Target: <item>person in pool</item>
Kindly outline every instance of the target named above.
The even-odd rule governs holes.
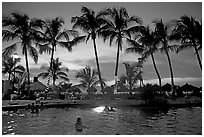
[[[79,116],[79,119],[78,117],[75,125],[76,129],[76,131],[82,132],[83,130],[83,128],[87,128],[88,130],[88,127],[84,126],[82,122],[82,120]]]
[[[35,113],[36,107],[33,102],[32,105],[30,107],[31,113]]]
[[[105,106],[104,111],[109,111],[109,107],[107,106]]]
[[[109,111],[115,111],[113,107],[112,108],[111,106]]]

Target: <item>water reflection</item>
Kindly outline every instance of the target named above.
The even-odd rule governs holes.
[[[100,105],[99,107],[87,109],[73,108],[68,110],[56,108],[46,109],[42,111],[37,115],[32,116],[29,112],[25,110],[21,110],[16,112],[2,112],[2,128],[3,134],[18,134],[23,135],[27,134],[42,135],[58,135],[75,134],[75,130],[74,125],[78,116],[82,117],[84,124],[90,128],[83,134],[106,135],[113,135],[118,134],[122,135],[131,134],[135,135],[140,134],[146,134],[154,135],[159,134],[170,135],[177,134],[181,135],[188,134],[202,134],[202,109],[198,107],[189,109],[187,108],[176,109],[164,110],[153,108],[115,108],[116,112],[106,112],[102,113],[105,107]]]
[[[102,106],[94,108],[93,109],[95,112],[100,113],[104,111],[105,107],[106,106]]]

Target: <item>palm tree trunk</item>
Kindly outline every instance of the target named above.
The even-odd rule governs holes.
[[[101,86],[101,90],[105,89],[103,87],[103,85],[101,75],[99,63],[98,58],[96,46],[95,38],[91,38],[93,39],[94,49],[96,60],[97,67],[99,75],[99,78]]]
[[[117,80],[118,67],[119,59],[119,53],[120,45],[118,43],[117,54],[116,62],[115,73],[115,80]]]
[[[153,62],[154,68],[156,72],[157,76],[159,80],[160,91],[160,93],[162,89],[160,88],[162,87],[161,84],[161,78],[157,68],[156,65],[155,61],[154,56],[152,53],[151,56]]]
[[[130,91],[129,94],[132,95],[132,81],[130,79],[129,83],[130,87]]]
[[[30,86],[29,88],[30,80],[30,75],[28,63],[27,49],[26,44],[25,46],[24,44],[25,48],[24,54],[25,53],[26,66],[28,77],[28,84],[27,89],[28,87],[28,93],[30,97]]]
[[[115,87],[114,91],[115,93],[115,89],[117,93],[118,86],[117,79],[118,81],[117,72],[118,74],[118,69],[119,57],[119,53],[120,45],[118,43],[117,54],[116,61],[115,74]]]
[[[54,75],[53,72],[53,66],[54,54],[54,50],[55,44],[52,44],[52,51],[51,56],[50,67],[50,71],[52,71],[52,75]],[[54,81],[54,76],[53,78],[53,83]]]
[[[56,79],[54,75],[53,76],[53,85],[55,85]]]
[[[166,53],[169,65],[171,76],[171,80],[173,92],[173,95],[175,95],[174,83],[173,72],[172,66],[171,63],[170,57],[167,50],[166,52],[165,50],[165,54]]]
[[[202,62],[199,55],[198,50],[196,46],[196,44],[194,47],[197,57],[201,71],[202,71]]]
[[[28,62],[27,49],[25,44],[25,52],[24,50],[25,54],[26,65],[26,69],[28,74],[28,84],[30,84],[30,75]]]
[[[9,73],[8,81],[9,80],[10,82],[10,79],[11,73]]]

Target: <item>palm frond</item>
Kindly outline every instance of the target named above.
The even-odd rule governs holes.
[[[38,52],[34,47],[30,46],[28,46],[28,50],[30,55],[33,59],[36,64],[37,64],[38,60]]]
[[[17,31],[20,31],[18,30],[17,30],[13,32],[9,30],[2,30],[2,39],[3,41],[7,41],[12,40],[16,38],[21,38],[21,37]]]
[[[77,36],[79,37],[75,37],[71,42],[70,40],[70,45],[72,46],[76,45],[85,41],[86,36]]]
[[[86,44],[91,36],[91,33],[89,33],[86,37]]]
[[[17,42],[9,46],[4,49],[3,48],[2,56],[4,59],[8,58],[10,56],[14,53],[14,50],[15,52],[17,48],[17,44],[21,42]]]
[[[64,76],[60,75],[62,76],[59,76],[60,78],[68,82],[70,81],[68,77]]]
[[[127,39],[126,38],[126,42],[131,46],[127,48],[126,51],[128,53],[135,52],[141,54],[145,51],[145,49],[142,45],[138,44],[135,40]]]
[[[39,53],[41,54],[46,53],[50,54],[51,52],[51,47],[49,45],[51,44],[49,43],[42,44],[38,43],[36,44],[39,49]]]
[[[58,76],[61,76],[68,77],[68,76],[65,72],[61,71],[59,71],[55,74]]]
[[[15,67],[14,70],[15,71],[17,72],[18,71],[24,72],[25,70],[24,66],[20,65],[19,65]]]
[[[69,72],[69,71],[68,67],[61,67],[60,70],[62,71]]]

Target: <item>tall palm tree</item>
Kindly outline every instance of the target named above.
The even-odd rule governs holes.
[[[51,76],[53,80],[53,85],[55,85],[56,80],[60,78],[64,80],[69,81],[68,75],[66,73],[70,70],[66,67],[60,67],[62,66],[62,62],[59,61],[59,58],[55,59],[57,60],[53,59],[52,72],[53,72]],[[42,65],[41,68],[42,69],[47,71],[45,72],[43,72],[39,74],[38,73],[38,77],[42,77],[44,79],[48,77],[50,72],[50,66],[46,65]]]
[[[172,32],[170,38],[170,40],[180,40],[181,44],[179,45],[178,46],[177,52],[179,52],[187,48],[194,48],[195,52],[195,53],[197,56],[198,61],[201,71],[202,69],[202,62],[199,55],[198,50],[202,48],[202,24],[194,19],[193,17],[183,16],[177,21],[177,24],[175,28]]]
[[[141,27],[141,32],[134,40],[128,39],[127,38],[127,43],[131,46],[126,49],[127,52],[135,52],[141,54],[142,54],[142,61],[145,61],[150,55],[151,57],[155,71],[157,75],[159,82],[160,90],[161,92],[161,78],[158,70],[156,66],[155,58],[154,57],[154,53],[158,51],[157,42],[158,42],[153,31],[150,30],[149,26],[145,27],[143,27],[143,30]]]
[[[67,50],[71,52],[72,50],[72,46],[73,46],[79,43],[84,40],[85,37],[83,36],[78,36],[78,32],[74,30],[63,29],[64,21],[64,19],[60,17],[57,17],[53,19],[48,19],[44,21],[41,21],[42,26],[43,24],[43,29],[44,31],[41,37],[41,39],[39,39],[38,45],[40,49],[40,53],[44,53],[45,52],[50,53],[51,51],[50,64],[50,71],[52,71],[53,66],[52,68],[54,58],[54,54],[56,50],[56,47],[59,46],[66,48],[67,48]],[[73,37],[72,41],[71,39],[70,41],[70,37]],[[52,73],[54,73],[53,71]]]
[[[80,84],[78,85],[87,89],[91,88],[89,87],[93,87],[95,86],[99,83],[101,83],[100,79],[99,81],[98,78],[99,74],[96,70],[91,68],[90,66],[87,66],[83,69],[78,71],[75,77],[78,79],[79,77],[80,81]],[[102,82],[103,86],[105,86],[105,82],[103,80]]]
[[[9,57],[10,58],[3,59],[2,62],[2,74],[7,74],[7,72],[9,76],[8,77],[9,82],[11,79],[11,75],[12,75],[14,79],[15,77],[15,72],[16,74],[21,73],[22,73],[26,70],[25,69],[22,65],[18,65],[18,63],[19,63],[21,59],[19,58],[13,59],[15,58]]]
[[[4,28],[2,31],[2,37],[3,41],[5,41],[16,40],[15,43],[3,49],[2,57],[5,58],[9,57],[17,49],[18,45],[21,45],[22,50],[22,54],[25,56],[26,68],[28,75],[28,85],[30,82],[30,76],[28,58],[28,53],[33,58],[35,63],[37,63],[38,59],[38,52],[32,45],[36,38],[38,32],[40,32],[36,30],[41,27],[41,26],[38,19],[31,19],[25,14],[15,13],[11,13],[11,16],[4,16],[2,20],[2,27]],[[17,40],[19,40],[20,41],[16,41]]]
[[[137,25],[135,24],[141,24],[142,22],[140,18],[136,16],[130,16],[125,8],[122,7],[118,9],[114,8],[105,10],[104,12],[106,23],[100,30],[100,31],[99,35],[104,38],[104,40],[105,42],[108,38],[110,42],[110,46],[111,46],[113,41],[116,40],[117,48],[117,54],[115,70],[115,81],[117,84],[118,67],[119,61],[119,57],[120,49],[122,52],[123,40],[124,38],[129,37],[130,37],[131,32],[136,32],[139,30]]]
[[[137,62],[137,63],[130,65],[132,64],[127,63],[123,63],[125,66],[126,71],[126,75],[122,75],[120,79],[124,84],[126,81],[129,86],[130,94],[132,93],[132,89],[134,86],[138,81],[139,80],[140,80],[142,76],[141,75],[142,72],[137,68],[142,67],[142,64]]]
[[[82,7],[81,11],[82,13],[82,15],[81,16],[77,16],[73,17],[72,18],[71,22],[74,23],[73,28],[74,29],[78,28],[82,30],[83,32],[87,33],[87,37],[86,42],[88,41],[90,37],[92,38],[94,50],[96,61],[97,68],[99,76],[99,78],[101,86],[101,90],[103,90],[103,83],[102,81],[100,68],[99,63],[97,52],[96,40],[96,36],[101,27],[104,23],[105,21],[102,16],[103,14],[103,12],[100,12],[96,13],[92,10],[86,7]]]
[[[161,19],[159,22],[159,20],[155,20],[155,21],[152,22],[155,24],[155,32],[156,38],[158,41],[158,43],[161,43],[162,47],[160,48],[161,52],[165,52],[165,53],[167,57],[168,62],[170,70],[171,77],[171,81],[173,93],[175,96],[175,91],[176,93],[174,86],[175,88],[174,83],[173,70],[172,68],[171,61],[169,53],[169,50],[174,50],[174,47],[169,45],[168,43],[169,41],[169,26],[168,24],[164,24]]]

